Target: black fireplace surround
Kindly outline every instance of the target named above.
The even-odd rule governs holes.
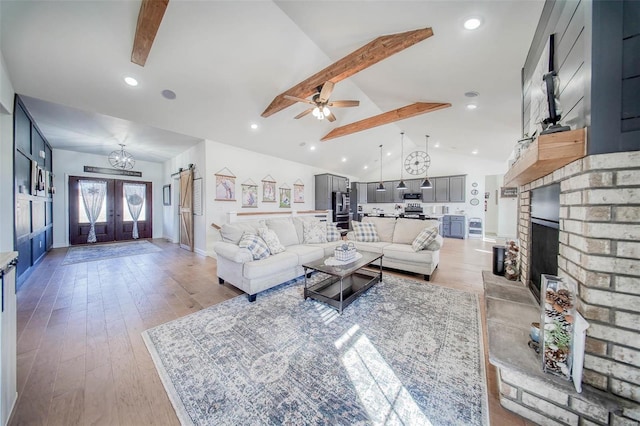
[[[529,259],[530,263],[529,268],[530,273],[529,288],[537,300],[540,302],[541,282],[541,274],[557,275],[558,269],[559,231],[560,197],[560,183],[534,189],[531,192],[531,247]]]

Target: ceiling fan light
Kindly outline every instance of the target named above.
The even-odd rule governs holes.
[[[407,189],[405,182],[402,180],[401,180],[396,188],[398,190],[402,191]]]
[[[421,189],[425,189],[432,188],[432,185],[428,178],[425,178],[423,182],[421,183],[420,187]]]
[[[313,116],[318,117],[319,113],[320,115],[320,110],[317,106],[313,109],[312,114]]]
[[[325,116],[322,111],[320,111],[317,116],[318,121],[319,120],[323,120],[325,117]]]
[[[376,191],[379,192],[387,191],[386,190],[384,186],[383,182],[379,182],[378,186],[376,187]]]
[[[322,110],[323,114],[326,116],[328,116],[330,113],[330,111],[328,107],[324,106]]]

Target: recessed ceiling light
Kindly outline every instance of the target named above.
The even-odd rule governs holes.
[[[473,98],[479,96],[479,93],[475,91],[469,91],[469,92],[464,93],[465,97]]]
[[[465,20],[464,24],[464,28],[468,30],[474,30],[478,28],[481,24],[482,23],[479,17],[472,17]]]
[[[169,100],[173,100],[176,99],[177,96],[175,92],[171,90],[167,89],[166,89],[161,92],[161,93],[163,97]]]
[[[477,105],[475,104],[467,104],[466,107],[468,110],[475,110],[477,107]]]
[[[440,143],[438,142],[434,144],[435,149],[436,148],[439,148],[440,147]]]
[[[368,169],[368,165],[364,165],[363,169]]]
[[[124,77],[124,79],[125,83],[131,86],[136,86],[138,85],[138,81],[135,78],[127,76],[128,77]]]
[[[255,123],[253,123],[250,125],[251,129],[255,129],[254,130],[258,128],[258,125]]]
[[[316,149],[316,147],[314,146],[310,146],[310,150],[312,150],[312,151]]]
[[[478,154],[478,150],[476,149],[475,148],[472,152],[473,155]]]
[[[391,156],[391,152],[387,152],[387,156]]]
[[[342,159],[342,162],[346,162],[347,160],[344,156]]]

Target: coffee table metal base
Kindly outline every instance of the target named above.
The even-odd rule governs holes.
[[[319,282],[309,286],[307,284],[307,267],[305,267],[305,278],[304,299],[311,298],[321,301],[333,307],[341,314],[344,308],[354,301],[358,297],[372,286],[382,280],[382,267],[377,271],[362,268],[358,270],[350,275],[343,277],[331,276]]]

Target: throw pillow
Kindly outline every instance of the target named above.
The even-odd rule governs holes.
[[[357,242],[379,242],[380,240],[378,235],[374,224],[365,222],[360,223],[356,222],[352,222],[354,228],[354,232]]]
[[[437,235],[435,239],[428,244],[427,243],[426,250],[434,251],[438,250],[442,247],[443,243],[443,239],[441,235]]]
[[[243,248],[247,248],[251,253],[254,260],[258,260],[266,258],[270,255],[269,249],[265,241],[260,237],[254,233],[245,232],[242,237],[238,245],[239,247]]]
[[[271,254],[273,255],[285,251],[285,247],[281,244],[276,233],[272,230],[266,228],[259,228],[258,233],[259,237],[263,239],[267,245]]]
[[[307,221],[303,223],[304,244],[323,243],[327,243],[326,230],[326,226],[324,223],[317,221],[319,222]]]
[[[429,227],[423,229],[416,237],[412,243],[413,250],[417,252],[426,248],[428,244],[435,240],[438,233],[437,228]]]
[[[327,242],[333,242],[341,240],[341,234],[336,225],[336,223],[332,222],[326,222],[326,236]]]

